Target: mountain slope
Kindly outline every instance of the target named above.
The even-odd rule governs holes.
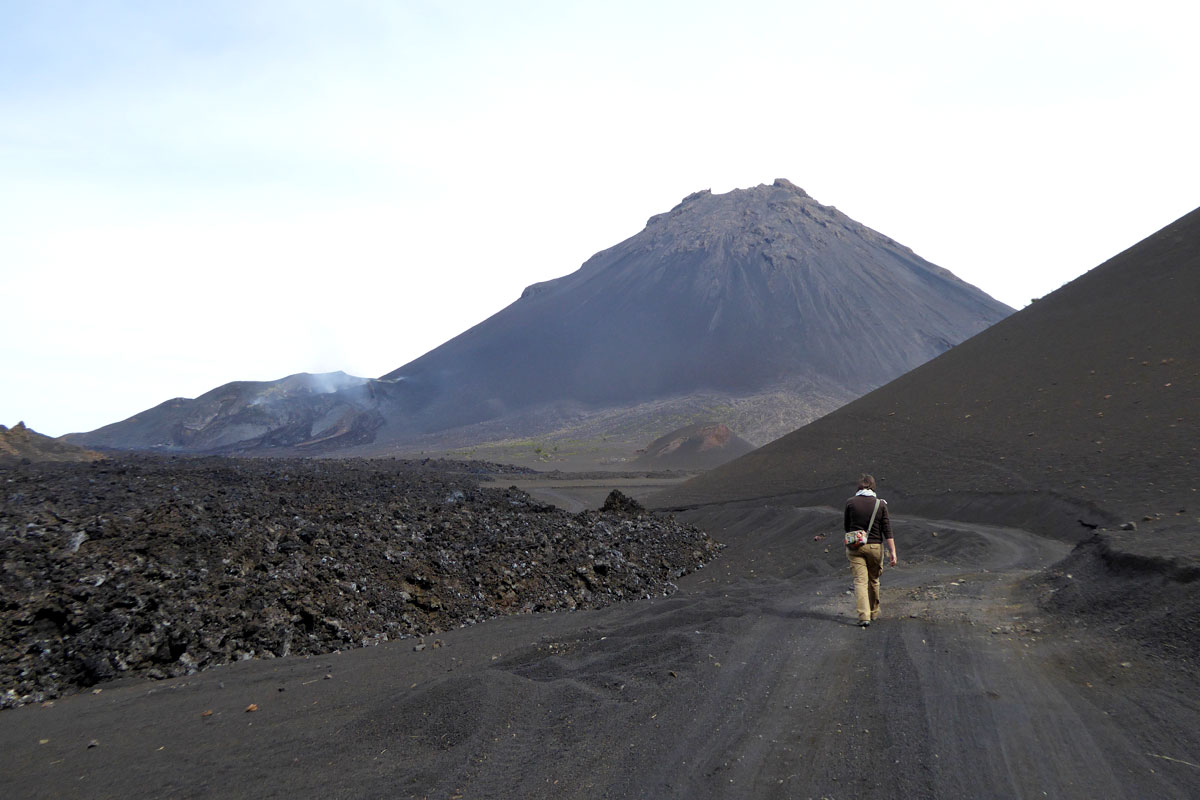
[[[944,514],[971,494],[983,505],[1002,503],[1005,496],[1041,494],[1045,506],[1075,506],[1063,516],[1078,516],[1078,507],[1096,509],[1091,524],[1107,515],[1138,521],[1145,517],[1191,521],[1200,515],[1195,483],[1200,456],[1200,326],[1193,306],[1200,295],[1200,208],[1067,285],[938,358],[804,428],[654,499],[659,505],[680,505],[799,493],[829,502],[840,499],[861,470],[874,472],[888,493],[918,497]]]
[[[506,417],[536,429],[538,414],[552,422],[586,410],[636,406],[647,401],[704,394],[739,398],[780,388],[813,401],[815,416],[914,367],[1007,315],[1011,310],[892,240],[819,203],[784,179],[773,184],[717,195],[705,191],[691,195],[670,212],[652,218],[641,233],[591,258],[576,273],[527,288],[517,302],[430,353],[383,377],[403,387],[403,413],[390,415],[379,435],[383,441]],[[738,430],[753,441],[764,441],[796,426],[794,422],[781,429]]]
[[[279,414],[247,410],[244,399],[199,398],[204,411],[177,402],[73,440],[108,447],[164,446],[185,449],[267,449],[305,445],[319,435],[315,421],[341,407],[349,420],[342,435],[322,438],[322,448],[351,447],[351,453],[374,454],[455,447],[531,436],[616,438],[628,452],[673,429],[702,421],[725,422],[754,444],[765,443],[911,369],[1011,313],[1011,309],[888,238],[819,203],[786,180],[723,194],[696,192],[667,213],[652,217],[641,233],[592,257],[573,274],[528,287],[516,302],[429,353],[368,384],[348,386],[331,394],[291,393]]]

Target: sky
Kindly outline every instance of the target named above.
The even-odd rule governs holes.
[[[721,193],[784,178],[1017,309],[1061,286],[1200,205],[1199,5],[1181,2],[873,2],[662,1],[208,0],[202,3],[101,0],[0,0],[0,425],[20,421],[50,436],[95,429],[175,397],[194,397],[227,382],[338,370],[371,378],[396,369],[507,306],[529,284],[571,273],[593,254],[638,233],[649,219],[701,188]]]

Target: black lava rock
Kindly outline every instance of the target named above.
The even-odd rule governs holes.
[[[387,460],[181,459],[125,457],[91,464],[34,464],[0,468],[0,707],[42,700],[121,676],[176,677],[240,659],[317,654],[391,639],[432,634],[504,614],[600,607],[617,601],[671,593],[674,580],[713,559],[721,547],[695,527],[645,512],[629,498],[610,497],[604,510],[573,515],[537,501],[521,490],[482,486],[473,468],[452,462]]]

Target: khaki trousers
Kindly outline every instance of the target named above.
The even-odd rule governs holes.
[[[878,617],[880,612],[880,577],[882,570],[883,543],[868,543],[857,549],[846,548],[847,556],[852,568],[856,606],[859,620],[872,620]]]

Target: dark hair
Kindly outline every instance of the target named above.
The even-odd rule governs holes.
[[[876,488],[876,483],[875,478],[871,475],[863,473],[858,480],[857,488],[860,490],[867,489],[874,491]]]

